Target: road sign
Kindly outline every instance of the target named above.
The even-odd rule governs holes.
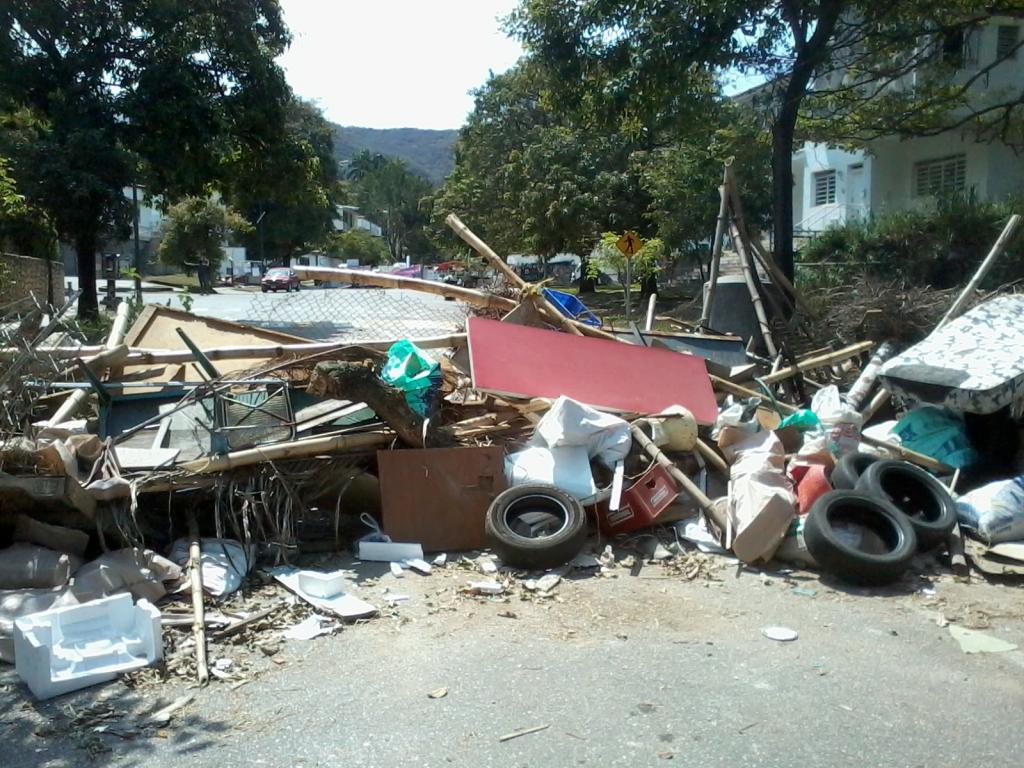
[[[626,231],[619,239],[616,244],[621,253],[628,259],[631,259],[644,245],[643,241],[637,233],[633,231]]]

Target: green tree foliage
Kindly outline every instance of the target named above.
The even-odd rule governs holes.
[[[627,268],[627,261],[617,245],[623,233],[604,232],[601,237],[589,266],[592,276],[596,277],[598,273],[603,272],[614,274],[621,280],[625,279]],[[645,241],[643,247],[632,256],[630,268],[632,279],[644,282],[665,268],[667,253],[664,242],[657,237]]]
[[[249,148],[232,156],[224,170],[223,192],[226,199],[253,223],[260,221],[242,240],[251,258],[263,258],[267,263],[286,265],[293,255],[306,251],[331,233],[336,204],[340,198],[338,166],[333,153],[333,128],[315,105],[292,96],[286,105],[284,131],[279,140],[266,146]]]
[[[193,268],[202,263],[208,264],[212,271],[216,271],[224,255],[223,247],[234,233],[244,233],[251,228],[247,220],[235,211],[207,198],[195,197],[186,197],[168,209],[158,253],[160,259],[163,263],[181,268]]]
[[[771,116],[773,201],[772,224],[778,260],[792,273],[792,155],[800,116],[808,118],[809,135],[857,142],[882,134],[919,135],[965,126],[981,139],[997,136],[1020,140],[1019,115],[1024,96],[1020,91],[987,92],[978,100],[971,88],[994,67],[1018,53],[1016,49],[962,77],[956,76],[963,36],[990,13],[1021,13],[1024,3],[1014,0],[984,9],[974,0],[908,0],[901,2],[862,0],[771,1],[707,0],[686,3],[657,0],[523,0],[509,23],[534,59],[550,70],[549,82],[562,106],[597,119],[618,121],[648,130],[684,125],[693,120],[694,108],[709,99],[709,77],[731,69],[763,75],[768,83],[760,94],[765,112]]]
[[[0,155],[0,249],[24,255],[50,259],[55,258],[57,250],[56,234],[45,213],[34,206],[22,195],[17,191],[17,184],[10,170],[10,162]]]
[[[900,280],[909,285],[949,288],[964,284],[977,268],[1012,214],[1020,211],[1024,201],[1019,198],[996,203],[975,201],[961,197],[939,199],[935,209],[893,212],[862,222],[855,222],[828,229],[801,250],[798,259],[815,265],[800,272],[813,280],[827,285],[846,284],[863,275],[889,280]],[[992,288],[1020,278],[1024,271],[1024,240],[1019,236],[1012,240],[985,280],[985,287]]]
[[[187,3],[116,0],[6,0],[0,7],[0,103],[32,109],[39,119],[33,129],[16,135],[16,147],[5,146],[22,194],[49,214],[61,238],[76,247],[80,285],[79,315],[96,316],[95,253],[105,235],[126,226],[131,208],[122,191],[134,181],[143,180],[149,192],[172,198],[200,193],[219,180],[231,161],[273,146],[282,136],[288,89],[275,59],[290,41],[276,0],[191,0]]]
[[[454,211],[496,249],[507,253],[526,252],[546,258],[564,251],[586,258],[606,229],[646,228],[650,226],[644,215],[648,202],[637,164],[632,160],[638,145],[627,133],[588,126],[553,108],[545,99],[545,82],[539,69],[526,62],[501,75],[494,76],[475,94],[475,108],[461,132],[456,149],[456,167],[434,200],[434,233],[440,232],[444,216]]]
[[[336,235],[332,237],[328,250],[330,255],[347,260],[357,260],[362,266],[374,266],[386,263],[390,258],[389,250],[383,239],[361,229],[352,229]]]
[[[642,166],[642,182],[651,199],[649,214],[668,250],[701,264],[710,257],[710,240],[721,203],[718,188],[722,181],[724,163],[731,159],[733,173],[738,180],[746,218],[750,224],[762,229],[770,223],[771,195],[770,139],[751,110],[730,102],[720,102],[708,111],[709,120],[693,127],[684,137],[651,152]]]
[[[392,261],[402,261],[407,255],[419,257],[423,254],[413,253],[413,247],[422,247],[421,231],[427,222],[427,216],[420,203],[431,195],[432,189],[428,181],[410,171],[404,161],[362,151],[353,159],[349,168],[349,178],[354,181],[355,194],[361,213],[382,228]]]

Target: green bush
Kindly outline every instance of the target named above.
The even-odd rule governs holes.
[[[1012,213],[1024,211],[1024,197],[997,203],[984,203],[962,197],[940,199],[933,210],[900,211],[882,215],[867,221],[851,223],[824,231],[799,252],[798,262],[823,262],[824,266],[808,266],[797,271],[802,284],[835,284],[848,282],[860,275],[884,279],[898,279],[909,285],[949,288],[963,285],[977,269]],[[990,289],[1024,277],[1024,235],[1017,233],[984,282],[982,287]]]

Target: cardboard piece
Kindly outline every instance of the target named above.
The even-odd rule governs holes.
[[[673,405],[681,405],[691,411],[699,424],[710,425],[718,418],[718,408],[703,358],[660,349],[652,349],[609,340],[574,336],[563,333],[503,323],[479,317],[469,317],[467,327],[473,384],[476,389],[500,395],[519,397],[556,397],[563,395],[595,408],[628,413],[658,413]]]
[[[483,447],[437,448],[378,452],[378,463],[381,488],[383,530],[395,540],[419,542],[426,551],[479,549],[485,547],[484,520],[487,509],[496,496],[507,487],[504,471],[504,451],[500,446]],[[422,552],[394,559],[422,558]]]
[[[736,446],[737,458],[730,471],[728,515],[733,532],[731,550],[743,561],[749,563],[770,559],[782,541],[796,513],[796,499],[789,479],[784,472],[785,457],[781,441],[773,432],[760,432]]]

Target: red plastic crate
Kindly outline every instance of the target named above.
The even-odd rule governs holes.
[[[597,516],[600,529],[607,534],[624,533],[649,526],[656,522],[657,517],[677,498],[680,492],[675,482],[664,467],[656,463],[631,486],[623,491],[620,509],[613,511],[609,510],[607,503],[603,503],[599,506]]]

